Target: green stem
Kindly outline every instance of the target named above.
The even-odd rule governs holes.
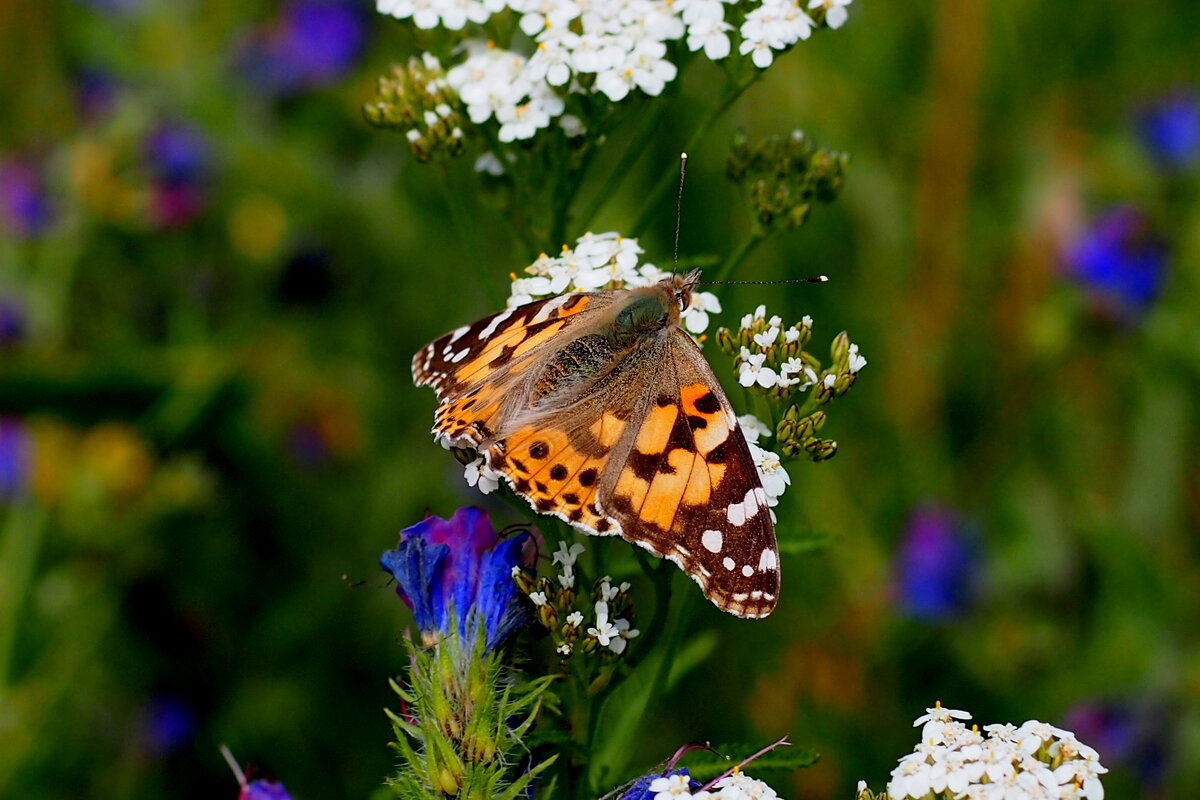
[[[658,559],[657,564],[653,564],[650,556],[640,548],[635,547],[634,551],[640,567],[655,586],[655,604],[654,615],[648,628],[640,637],[637,647],[626,660],[631,668],[640,663],[651,650],[665,628],[672,594],[672,581],[674,565],[665,559]]]
[[[711,127],[734,103],[747,89],[757,81],[764,71],[756,69],[747,79],[729,84],[721,100],[694,129],[685,146],[684,152],[691,150],[706,135]],[[663,196],[676,182],[677,171],[673,169],[662,172],[656,184],[646,196],[643,206],[629,235],[642,235],[651,220],[660,213],[659,207]]]
[[[453,183],[450,171],[446,164],[441,165],[443,179],[440,183],[443,188],[452,219],[466,245],[470,259],[479,275],[482,289],[490,305],[503,305],[504,299],[496,290],[494,276],[489,273],[484,262],[476,229],[469,217],[460,195]]]
[[[0,692],[13,682],[12,665],[17,635],[28,599],[46,525],[45,510],[31,502],[20,502],[9,508],[7,522],[3,529],[3,539],[0,543]]]

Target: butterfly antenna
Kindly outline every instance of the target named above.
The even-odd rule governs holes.
[[[674,238],[673,259],[673,272],[679,272],[679,244],[681,225],[681,214],[683,193],[686,174],[687,156],[686,151],[680,155],[680,177],[678,194],[677,198],[676,221],[676,225]]]
[[[722,281],[701,281],[700,284],[705,285],[769,285],[795,283],[821,283],[828,282],[829,278],[824,275],[811,276],[813,277],[777,280],[744,280]]]

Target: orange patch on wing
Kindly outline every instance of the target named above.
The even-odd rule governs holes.
[[[667,462],[675,472],[660,472],[655,475],[649,491],[638,515],[643,522],[654,524],[665,530],[669,530],[672,524],[679,505],[692,489],[692,474],[696,459],[695,454],[682,449],[676,449],[667,454]]]
[[[617,443],[625,426],[625,422],[614,415],[607,412],[589,428],[590,432],[601,445],[611,448]]]
[[[615,496],[628,499],[635,510],[642,505],[650,486],[649,482],[638,477],[632,470],[627,468],[620,475],[613,492]]]
[[[647,416],[639,431],[635,446],[640,453],[652,455],[660,453],[664,450],[671,433],[679,411],[674,404],[665,406],[655,406]]]
[[[707,419],[720,414],[721,409],[719,407],[716,411],[705,413],[696,408],[696,401],[706,395],[714,394],[710,388],[705,384],[701,383],[695,383],[684,387],[681,391],[681,398],[686,412],[690,415],[695,415],[703,417]]]
[[[535,347],[554,337],[565,324],[565,321],[560,320],[549,324],[537,333],[530,336],[520,343],[515,349],[513,353],[514,358],[521,356],[526,352]]]
[[[573,315],[583,310],[588,305],[590,298],[584,295],[578,295],[558,310],[556,317],[565,317]]]

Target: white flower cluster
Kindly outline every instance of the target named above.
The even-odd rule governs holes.
[[[765,389],[776,387],[805,391],[818,380],[817,373],[797,356],[786,358],[776,369],[767,363],[771,348],[777,345],[792,344],[800,339],[802,328],[811,331],[813,322],[810,316],[804,316],[798,326],[783,328],[781,318],[777,316],[766,317],[766,307],[760,304],[753,314],[744,315],[740,327],[747,330],[756,327],[755,323],[765,323],[765,329],[753,335],[753,348],[742,347],[738,358],[739,382],[743,387],[759,386]],[[853,350],[857,355],[857,346]]]
[[[753,460],[757,469],[763,489],[766,494],[768,506],[772,508],[778,504],[778,500],[790,485],[790,477],[782,464],[778,455],[761,447],[758,442],[761,437],[768,437],[772,435],[772,429],[753,415],[748,414],[738,417],[738,423],[746,439]],[[775,514],[772,509],[771,515],[774,522]]]
[[[736,770],[734,773],[718,780],[710,790],[692,792],[689,787],[689,777],[684,773],[657,778],[650,783],[648,790],[652,794],[653,800],[730,800],[778,800],[779,795],[765,782],[750,777]]]
[[[625,581],[616,587],[612,586],[610,576],[603,576],[598,587],[600,599],[595,602],[596,625],[587,629],[587,635],[595,637],[600,647],[607,647],[615,653],[620,654],[626,649],[627,641],[637,637],[641,631],[632,627],[630,620],[623,618],[610,618],[610,603],[620,592],[627,592],[631,585]]]
[[[650,263],[639,263],[639,255],[644,252],[635,238],[625,238],[614,232],[595,234],[588,232],[578,239],[574,250],[564,246],[562,253],[555,257],[544,254],[525,270],[531,277],[514,279],[507,304],[510,308],[528,303],[538,298],[570,292],[588,292],[608,288],[632,288],[652,285],[671,275]],[[708,327],[710,312],[721,312],[721,305],[713,293],[693,291],[689,305],[681,314],[681,326],[694,336],[703,333]]]
[[[616,103],[635,89],[656,97],[677,74],[677,67],[669,59],[667,42],[685,39],[690,51],[702,50],[711,60],[720,60],[732,53],[734,25],[727,21],[728,5],[750,6],[737,30],[739,54],[750,54],[755,66],[767,68],[776,54],[809,37],[816,24],[798,0],[762,0],[738,3],[732,0],[442,0],[376,0],[379,12],[410,21],[420,29],[462,30],[470,23],[483,26],[494,15],[509,9],[517,14],[520,30],[534,41],[535,49],[528,56],[488,45],[481,39],[467,40],[467,60],[451,69],[447,77],[466,103],[470,117],[477,125],[493,117],[501,124],[500,140],[529,139],[564,113],[564,95],[600,93]],[[826,23],[833,29],[844,24],[850,0],[809,0],[808,9],[824,8]],[[562,117],[560,124],[570,135],[583,132],[579,119]]]
[[[922,726],[921,740],[913,752],[901,759],[887,787],[888,797],[897,800],[908,798],[966,798],[970,800],[1032,800],[1071,799],[1102,800],[1104,792],[1099,776],[1107,772],[1094,749],[1078,741],[1073,733],[1033,719],[1018,727],[1006,724],[985,726],[986,735],[981,735],[978,726],[967,727],[962,721],[972,718],[968,712],[944,708],[939,703],[915,721],[914,726]]]

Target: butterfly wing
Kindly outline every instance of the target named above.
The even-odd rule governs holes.
[[[506,476],[514,489],[538,512],[558,516],[590,534],[620,535],[660,556],[673,560],[699,584],[708,598],[725,611],[747,617],[767,616],[776,604],[779,582],[778,555],[766,498],[744,437],[729,404],[698,347],[687,334],[673,327],[653,347],[618,364],[606,381],[551,412],[517,414],[486,450],[488,466]]]
[[[568,335],[564,329],[599,312],[612,301],[604,292],[561,295],[505,310],[449,332],[420,350],[412,360],[413,379],[417,386],[432,385],[439,399],[433,433],[444,446],[476,447],[491,439],[503,422],[526,398],[529,389],[519,387],[538,371],[532,368],[546,359]]]

